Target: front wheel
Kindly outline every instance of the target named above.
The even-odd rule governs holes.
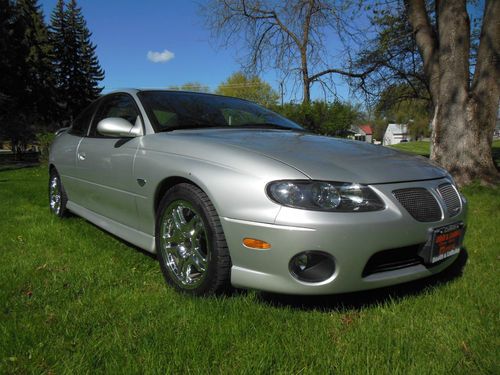
[[[227,245],[220,221],[216,211],[210,200],[204,192],[195,186],[183,182],[169,189],[160,204],[156,220],[156,247],[161,268],[167,283],[180,291],[198,295],[218,294],[229,289],[231,262]]]
[[[68,211],[66,207],[67,197],[60,178],[58,172],[53,168],[50,173],[48,191],[49,189],[49,205],[51,212],[60,217],[64,217],[68,215]]]

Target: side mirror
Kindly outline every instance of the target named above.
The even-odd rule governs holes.
[[[114,117],[110,117],[102,120],[97,124],[97,132],[105,136],[118,137],[136,137],[142,135],[142,127],[140,121],[136,121],[136,125],[133,125],[128,121],[122,118]]]

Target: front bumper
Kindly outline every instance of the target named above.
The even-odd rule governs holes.
[[[334,213],[309,211],[282,207],[273,224],[247,221],[224,217],[221,220],[233,263],[231,281],[234,286],[290,294],[331,294],[364,290],[392,285],[430,276],[442,271],[453,263],[458,255],[450,257],[438,264],[428,267],[423,264],[417,264],[402,268],[363,276],[363,272],[369,260],[374,254],[382,251],[426,243],[433,228],[457,222],[466,222],[466,208],[464,202],[461,212],[453,217],[446,217],[444,210],[442,219],[431,223],[415,221],[392,195],[392,190],[410,187],[424,187],[433,190],[446,179],[405,183],[375,185],[371,186],[387,204],[383,211],[355,213]],[[289,261],[295,255],[308,249],[329,253],[335,259],[335,273],[328,279],[318,283],[305,283],[294,278],[289,271]],[[268,250],[253,250],[245,247],[241,240],[246,237],[261,239],[271,244],[272,248]]]

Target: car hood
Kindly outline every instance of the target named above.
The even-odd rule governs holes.
[[[372,145],[364,142],[341,139],[298,132],[277,130],[232,130],[183,131],[184,135],[196,138],[200,141],[215,143],[217,147],[232,146],[269,157],[295,168],[311,179],[352,182],[371,184],[410,181],[440,178],[446,176],[446,172],[441,168],[434,165],[425,158],[397,151],[393,149],[377,145]]]

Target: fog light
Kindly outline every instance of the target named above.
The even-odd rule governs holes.
[[[305,282],[314,283],[321,282],[330,278],[335,273],[335,263],[333,257],[326,253],[318,251],[305,251],[296,255],[290,260],[289,269],[292,276],[301,281]]]
[[[308,255],[306,254],[302,254],[298,256],[297,256],[295,260],[294,261],[294,266],[298,268],[301,271],[305,270],[307,268],[308,260]]]

